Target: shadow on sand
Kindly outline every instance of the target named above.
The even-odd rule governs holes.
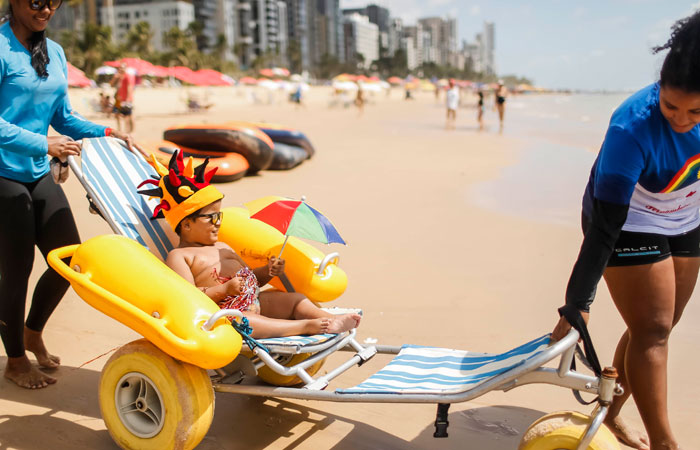
[[[464,443],[469,441],[469,447],[486,449],[515,448],[527,426],[544,413],[536,410],[506,406],[492,406],[452,411],[449,416],[449,437],[445,439],[433,439],[434,426],[431,419],[426,420],[421,431],[408,440],[391,433],[406,433],[405,425],[401,430],[392,430],[401,414],[405,414],[407,405],[395,405],[395,413],[389,424],[370,418],[365,421],[359,421],[324,411],[322,403],[299,404],[283,400],[217,393],[214,420],[208,434],[197,448],[203,450],[217,450],[243,448],[260,449],[269,447],[289,449],[302,448],[329,448],[340,450],[428,448],[445,449],[464,448]],[[13,415],[11,406],[0,414],[0,449],[13,448],[30,450],[48,448],[92,449],[113,449],[118,448],[105,429],[100,414],[98,392],[100,372],[88,369],[63,366],[53,374],[59,379],[58,385],[32,392],[17,387],[5,379],[0,380],[0,398],[6,401],[33,406],[43,410],[32,414]],[[7,358],[0,356],[0,367],[4,367]],[[367,409],[372,409],[375,405],[363,405]]]

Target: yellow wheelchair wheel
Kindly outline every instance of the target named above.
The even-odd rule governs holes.
[[[100,381],[99,396],[102,417],[113,440],[123,449],[192,449],[203,439],[211,424],[214,412],[214,395],[211,382],[205,370],[190,364],[175,360],[143,338],[127,344],[114,353],[103,369]]]
[[[526,431],[517,450],[575,450],[589,422],[589,417],[580,413],[568,411],[550,413],[542,417],[533,423]],[[593,440],[586,450],[620,450],[619,443],[613,434],[605,425],[601,425]]]
[[[258,370],[258,377],[265,382],[271,385],[278,386],[294,386],[304,383],[298,376],[287,376],[276,373],[267,366],[264,366]],[[304,353],[294,355],[279,362],[287,368],[300,363],[312,356],[312,354]],[[325,357],[305,370],[310,376],[314,376],[321,368],[325,361]]]

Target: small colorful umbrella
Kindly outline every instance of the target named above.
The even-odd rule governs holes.
[[[300,201],[276,196],[270,196],[244,204],[251,213],[251,218],[262,221],[275,228],[286,236],[278,257],[281,257],[289,236],[294,236],[308,239],[328,244],[333,243],[347,244],[330,221],[321,213],[307,204],[303,196]]]

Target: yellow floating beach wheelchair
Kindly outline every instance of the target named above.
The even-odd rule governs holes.
[[[410,345],[397,346],[361,345],[355,338],[355,330],[335,335],[302,336],[254,340],[237,321],[233,326],[227,317],[242,318],[238,310],[221,310],[205,294],[173,272],[162,262],[177,238],[166,224],[149,219],[154,205],[136,192],[136,186],[155,172],[141,157],[126,150],[121,142],[110,138],[84,139],[81,160],[69,159],[70,166],[87,191],[92,204],[116,234],[95,237],[82,244],[56,249],[48,255],[49,264],[70,282],[77,294],[92,306],[140,333],[144,338],[121,346],[106,363],[100,380],[99,397],[103,419],[114,441],[124,449],[191,449],[201,441],[210,427],[214,411],[214,391],[269,397],[346,402],[427,403],[438,404],[435,437],[446,437],[449,404],[471,400],[491,390],[507,390],[530,383],[551,384],[598,395],[597,405],[590,417],[569,411],[547,415],[532,424],[519,444],[522,450],[584,449],[595,450],[620,449],[615,438],[602,424],[613,396],[622,392],[611,369],[592,376],[571,370],[580,333],[573,329],[564,339],[551,345],[548,334],[501,354],[492,354]],[[290,238],[285,251],[288,281],[275,287],[298,290],[317,303],[333,300],[343,294],[348,280],[338,265],[338,254],[325,255],[298,239]],[[246,209],[227,208],[220,230],[220,239],[233,247],[251,267],[261,265],[282,247],[283,235],[262,222],[249,219]],[[356,386],[344,389],[327,390],[331,381],[354,366],[365,363],[378,353],[396,355],[387,365]],[[322,376],[316,376],[325,359],[336,350],[353,352],[347,360]],[[559,356],[561,360],[556,368],[542,367]],[[269,383],[265,385],[246,381],[257,377]],[[330,312],[343,313],[349,311],[331,307]]]

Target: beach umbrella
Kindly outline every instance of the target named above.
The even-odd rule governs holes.
[[[348,81],[335,81],[332,83],[332,87],[336,90],[343,91],[347,91],[356,90],[360,87],[354,82]]]
[[[152,72],[156,71],[155,66],[151,63],[147,61],[143,60],[139,58],[123,58],[119,60],[105,62],[104,65],[114,67],[119,67],[123,63],[129,68],[135,70],[137,75],[151,75]]]
[[[278,89],[280,86],[278,82],[272,80],[266,79],[260,79],[258,82],[258,86],[266,89],[273,90]]]
[[[223,86],[229,86],[233,84],[232,79],[223,74],[222,73],[212,69],[200,69],[194,73],[204,82],[208,85]]]
[[[333,78],[333,81],[345,82],[348,81],[354,81],[358,78],[356,77],[358,76],[350,74],[346,73],[342,73]]]
[[[74,66],[69,62],[67,62],[67,73],[68,85],[72,87],[86,87],[91,86],[92,82],[86,76],[84,72]]]
[[[290,75],[290,71],[288,69],[284,68],[277,67],[272,69],[273,74],[277,76],[287,77]]]
[[[257,84],[258,80],[252,77],[247,76],[239,79],[239,83],[242,84],[246,84],[250,85]]]
[[[286,236],[278,257],[281,257],[289,236],[294,236],[328,244],[333,243],[346,244],[333,225],[322,213],[308,205],[305,201],[305,196],[298,200],[275,196],[269,196],[244,204],[250,210],[251,218],[259,220],[275,228]]]
[[[394,76],[391,77],[386,80],[391,84],[397,85],[402,83],[403,81],[401,78]]]
[[[109,66],[101,66],[96,69],[95,72],[96,75],[112,75],[116,73],[117,69],[113,67]]]
[[[260,70],[259,69],[259,74],[263,76],[263,77],[267,77],[271,78],[276,74],[272,71],[274,70],[269,68],[265,68]]]

